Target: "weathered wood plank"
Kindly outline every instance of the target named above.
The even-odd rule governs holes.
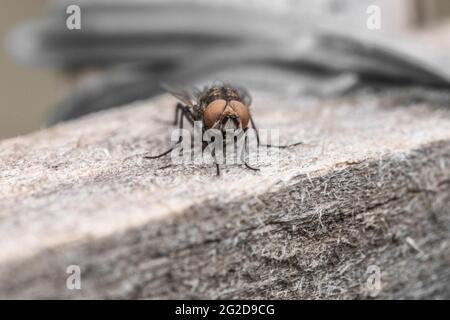
[[[150,161],[142,158],[142,153],[163,151],[169,140],[171,129],[155,120],[155,116],[171,119],[173,98],[165,97],[102,113],[0,143],[0,298],[35,297],[214,298],[365,298],[372,294],[366,284],[368,266],[375,265],[380,269],[382,288],[377,298],[450,298],[449,202],[450,198],[450,112],[442,108],[411,103],[405,90],[376,95],[361,94],[354,97],[314,101],[260,92],[255,93],[254,114],[261,128],[280,128],[283,141],[304,140],[308,145],[281,152],[279,168],[267,166],[258,174],[237,166],[224,169],[221,178],[215,177],[215,167],[197,166],[161,168],[168,164],[169,158]],[[72,264],[80,265],[82,272],[82,290],[66,289],[66,267]]]

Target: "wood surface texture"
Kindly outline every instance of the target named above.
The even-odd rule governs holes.
[[[172,128],[155,118],[172,119],[175,99],[166,96],[95,114],[34,133],[0,142],[0,298],[212,298],[450,298],[450,111],[444,106],[411,98],[430,94],[419,89],[408,88],[375,93],[361,93],[342,98],[310,99],[265,92],[254,92],[253,114],[260,128],[280,129],[281,142],[305,141],[306,145],[280,151],[278,166],[263,165],[261,172],[253,172],[241,166],[222,167],[222,177],[215,177],[215,167],[206,165],[168,166],[171,159],[145,160],[143,154],[157,154],[169,146]],[[67,290],[68,265],[81,266],[81,290]],[[381,271],[381,290],[375,295],[367,284],[370,265]]]

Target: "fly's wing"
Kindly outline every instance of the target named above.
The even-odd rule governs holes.
[[[198,98],[199,94],[198,90],[194,89],[190,91],[180,88],[164,84],[163,83],[162,88],[164,89],[184,104],[192,108],[198,104]]]
[[[248,107],[250,107],[250,106],[252,102],[252,98],[249,92],[245,88],[238,86],[234,86],[234,87],[237,91],[242,101],[242,103]]]

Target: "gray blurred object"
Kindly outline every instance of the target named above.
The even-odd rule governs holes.
[[[124,2],[112,0],[69,1],[61,0],[56,2],[49,15],[41,20],[24,24],[11,33],[8,42],[9,52],[21,63],[34,66],[43,66],[66,70],[103,70],[97,77],[84,82],[58,106],[50,123],[55,123],[160,94],[160,82],[191,84],[204,83],[214,79],[241,83],[246,86],[279,90],[293,90],[317,96],[341,94],[368,84],[448,87],[450,77],[433,58],[416,55],[418,51],[381,38],[376,40],[362,31],[355,33],[333,16],[342,16],[353,5],[361,10],[364,19],[366,1],[325,0],[313,6],[303,1],[296,3],[283,1],[270,5],[268,1],[243,3],[235,1],[180,1],[133,0]],[[66,7],[70,4],[79,4],[82,11],[82,30],[65,29]]]

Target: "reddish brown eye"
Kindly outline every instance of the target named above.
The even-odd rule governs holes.
[[[215,123],[215,122],[219,120],[224,110],[227,101],[220,99],[212,101],[204,110],[203,117],[204,123],[207,128],[211,128]]]
[[[249,119],[249,112],[247,107],[242,103],[238,101],[234,100],[230,102],[230,104],[233,109],[238,115],[239,116],[242,123],[242,127],[243,129],[247,128]]]

